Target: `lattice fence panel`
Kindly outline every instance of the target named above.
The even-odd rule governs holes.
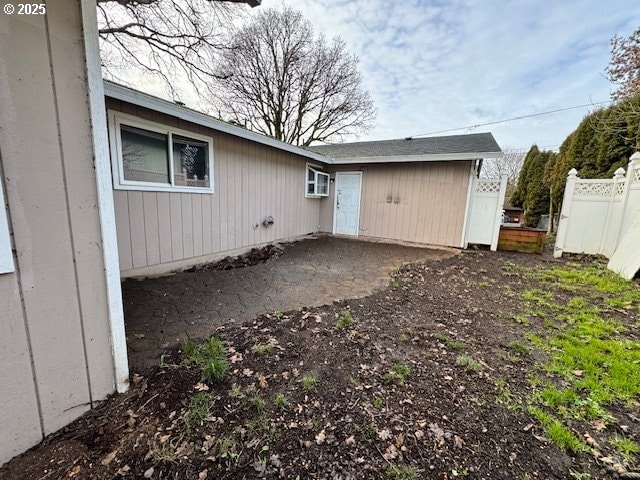
[[[499,193],[500,189],[500,181],[487,181],[479,180],[476,185],[476,193]]]
[[[612,181],[608,181],[606,182],[597,182],[599,183],[592,182],[586,183],[578,182],[576,183],[575,192],[574,192],[576,196],[589,196],[598,197],[611,196],[613,192],[613,187],[614,185]]]

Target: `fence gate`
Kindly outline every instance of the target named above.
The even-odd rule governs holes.
[[[494,252],[497,248],[498,240],[502,216],[504,200],[506,192],[507,181],[507,177],[504,176],[500,179],[480,179],[474,178],[472,186],[469,215],[467,225],[465,245],[472,244],[489,245]]]

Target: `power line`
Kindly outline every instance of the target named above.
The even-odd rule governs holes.
[[[493,125],[528,118],[557,113],[575,109],[606,104],[611,103],[611,101],[602,101],[600,102],[590,103],[557,109],[525,115],[484,123],[476,124],[464,127],[450,129],[432,132],[406,137],[407,141],[413,138],[452,132],[462,130],[472,129],[477,127]]]

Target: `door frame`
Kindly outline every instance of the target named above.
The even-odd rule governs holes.
[[[358,221],[355,235],[341,234],[340,235],[354,236],[357,237],[359,236],[359,231],[362,194],[362,177],[363,179],[362,171],[344,171],[340,172],[336,172],[334,187],[333,212],[333,229],[332,231],[333,235],[336,235],[337,218],[337,198],[338,194],[337,189],[338,188],[339,176],[345,174],[357,174],[359,177],[358,202],[357,211],[357,217]]]

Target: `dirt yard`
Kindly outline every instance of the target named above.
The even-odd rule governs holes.
[[[455,257],[408,266],[392,274],[388,286],[365,298],[291,312],[275,312],[246,323],[219,327],[214,338],[203,344],[188,343],[161,359],[161,367],[133,376],[131,392],[111,398],[95,410],[0,469],[1,479],[96,479],[119,478],[182,479],[294,478],[351,479],[595,479],[638,478],[640,446],[640,342],[638,337],[640,285],[619,280],[600,265],[587,261],[573,263],[535,256],[486,252],[465,252]]]

